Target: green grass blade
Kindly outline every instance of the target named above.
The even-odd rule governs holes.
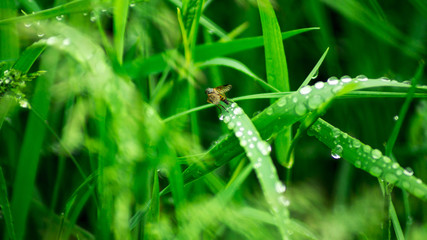
[[[390,158],[383,155],[381,151],[377,149],[373,149],[368,145],[362,143],[358,140],[339,130],[339,129],[320,119],[313,124],[308,134],[314,136],[330,148],[333,152],[352,164],[356,167],[361,169],[369,173],[373,176],[381,179],[404,189],[420,199],[427,201],[427,185],[403,168],[396,162],[392,162]]]
[[[279,92],[279,90],[266,82],[255,74],[246,66],[241,62],[234,59],[228,58],[216,58],[206,61],[199,65],[201,68],[209,66],[226,66],[232,68],[245,74],[249,76],[254,79],[256,83],[257,83],[267,91],[278,92]]]
[[[26,48],[26,49],[15,63],[13,67],[15,69],[20,71],[24,73],[27,73],[31,67],[38,58],[44,51],[46,47],[46,46],[45,42],[36,42],[30,46]]]
[[[15,240],[16,238],[14,227],[13,219],[9,202],[8,197],[7,186],[6,181],[4,177],[3,171],[1,165],[0,167],[0,209],[2,210],[2,214],[4,218],[6,229],[5,235],[6,239],[10,239]]]
[[[220,42],[208,44],[197,45],[194,50],[194,62],[201,62],[209,59],[234,53],[262,46],[263,44],[263,39],[263,36],[254,37],[239,39],[228,42]],[[138,58],[129,63],[124,64],[125,68],[130,76],[134,78],[144,76],[153,73],[157,73],[162,71],[168,66],[163,56],[167,53],[153,55],[149,58]],[[282,34],[282,38],[286,39],[305,32],[319,29],[317,28],[305,28],[284,32]]]
[[[309,84],[310,81],[319,73],[319,69],[325,58],[329,50],[329,48],[326,49],[326,50],[318,61],[315,66],[309,74],[304,81],[300,86],[297,91],[301,89],[303,87]]]
[[[265,58],[266,62],[267,82],[281,91],[290,91],[289,79],[286,58],[282,39],[280,35],[280,27],[273,8],[269,0],[257,0],[261,20],[264,39]],[[290,169],[291,165],[287,160],[288,152],[290,149],[292,137],[292,131],[287,127],[280,133],[278,133],[274,142],[276,155],[278,162]]]
[[[129,0],[114,0],[113,3],[114,8],[113,9],[113,14],[114,40],[114,47],[116,56],[119,63],[120,64],[122,64],[123,60],[124,42],[127,18],[128,18]]]

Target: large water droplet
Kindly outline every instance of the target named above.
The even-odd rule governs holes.
[[[396,121],[399,119],[399,116],[397,115],[392,118]]]
[[[356,78],[356,80],[361,81],[368,81],[368,78],[364,75],[358,75]]]
[[[268,107],[266,111],[267,115],[272,115],[273,113],[273,108],[269,107],[269,109]]]
[[[230,121],[231,119],[228,115],[224,117],[224,123],[228,124]]]
[[[238,132],[235,132],[236,137],[240,138],[241,136],[242,138],[243,134],[241,131],[236,131]]]
[[[371,153],[372,158],[376,160],[382,157],[382,152],[380,150],[376,149],[375,149],[372,151],[372,155]]]
[[[239,107],[238,107],[234,109],[233,112],[235,115],[239,115],[243,113],[243,110]]]
[[[370,168],[369,171],[371,174],[372,175],[376,177],[379,177],[381,175],[382,171],[382,169],[377,166],[374,166]]]
[[[281,107],[285,106],[287,102],[286,97],[283,97],[279,99],[277,103],[278,106]]]
[[[301,91],[299,91],[301,95],[305,95],[310,93],[312,90],[313,89],[309,86],[308,85],[304,86],[304,87],[299,90]]]
[[[333,76],[334,77],[331,77],[327,79],[327,83],[330,85],[337,85],[339,82],[338,78],[337,78]]]
[[[390,79],[389,79],[385,77],[381,77],[380,80],[386,82],[390,82]]]
[[[411,168],[408,168],[404,169],[403,173],[408,176],[412,176],[414,173],[412,169]]]
[[[320,106],[323,102],[323,98],[319,95],[313,95],[315,96],[311,96],[308,100],[308,107],[312,110],[313,110]]]
[[[302,103],[300,103],[296,105],[295,108],[295,113],[300,116],[304,115],[307,111],[307,110],[306,106]]]
[[[260,151],[262,155],[268,155],[271,150],[271,149],[270,145],[263,141],[258,141],[257,143],[257,147],[259,151]]]
[[[341,81],[344,83],[347,83],[352,81],[352,78],[347,75],[345,75],[341,77]]]
[[[314,85],[315,88],[318,89],[322,89],[324,86],[325,85],[324,82],[320,81],[318,83],[317,81]]]
[[[275,189],[277,193],[282,193],[286,191],[286,187],[281,181],[277,181],[275,184]]]
[[[340,145],[336,145],[334,149],[332,149],[331,154],[331,156],[335,159],[340,159],[343,151],[343,147]]]

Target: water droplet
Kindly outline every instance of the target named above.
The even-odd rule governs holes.
[[[240,127],[239,130],[243,132],[245,129],[242,127]]]
[[[384,155],[383,160],[385,163],[390,163],[391,161],[391,159],[389,157],[385,156]]]
[[[401,166],[399,164],[395,162],[395,163],[392,164],[392,168],[395,169],[399,168]]]
[[[360,160],[357,160],[354,164],[354,165],[356,168],[360,168],[361,166],[362,165]]]
[[[397,183],[398,177],[394,174],[390,173],[386,173],[384,177],[386,181],[392,183],[393,185],[396,181]]]
[[[340,136],[341,132],[339,129],[335,128],[334,128],[331,133],[331,136],[335,138],[338,138]]]
[[[243,110],[239,107],[238,107],[234,109],[233,112],[235,115],[239,115],[243,113]]]
[[[331,154],[332,158],[336,159],[340,159],[343,151],[343,147],[341,145],[337,145],[333,150],[332,148]]]
[[[372,155],[371,153],[372,158],[376,160],[382,157],[382,152],[380,150],[376,149],[375,149],[372,151]]]
[[[402,170],[398,169],[396,171],[396,175],[400,176],[401,174],[402,176]]]
[[[410,168],[405,168],[403,172],[404,174],[408,176],[412,176],[414,173],[412,169]]]
[[[65,46],[66,46],[70,45],[71,41],[69,38],[67,38],[63,40],[62,44]]]
[[[253,149],[255,146],[252,142],[249,146],[249,148]]]
[[[325,85],[324,82],[320,81],[318,83],[317,81],[314,85],[315,88],[318,89],[322,89],[324,86]]]
[[[37,33],[37,36],[41,38],[42,37],[46,34],[42,33]]]
[[[275,189],[277,193],[284,193],[286,190],[286,186],[280,181],[279,181],[275,183]]]
[[[261,162],[257,162],[255,163],[254,164],[254,168],[258,168],[261,167],[262,163]]]
[[[25,108],[30,108],[30,106],[27,100],[23,99],[19,101],[19,103],[20,107]]]
[[[327,79],[327,83],[330,85],[337,85],[339,82],[338,78],[334,77],[331,77]]]
[[[240,121],[236,123],[237,126],[241,126],[242,124]]]
[[[256,142],[257,141],[258,141],[257,137],[252,137],[252,141]]]
[[[380,80],[386,82],[390,82],[390,79],[389,79],[385,77],[381,77]]]
[[[399,119],[399,116],[397,115],[392,118],[396,121]]]
[[[85,12],[84,11],[83,16],[88,16],[88,14],[89,13]]]
[[[95,22],[97,19],[97,13],[94,11],[93,10],[90,14],[90,20],[91,22]]]
[[[307,110],[306,106],[302,103],[298,104],[295,107],[295,113],[300,116],[304,115],[305,114]]]
[[[277,103],[278,106],[281,107],[285,106],[287,102],[286,97],[283,97],[279,99]],[[273,113],[273,110],[270,112]],[[268,112],[267,113],[268,115]]]
[[[59,15],[57,17],[56,15],[56,19],[59,21],[62,21],[64,17],[64,15]]]
[[[319,95],[313,95],[315,96],[311,96],[308,100],[308,107],[312,110],[313,110],[320,106],[323,102],[323,98]]]
[[[271,150],[271,146],[265,142],[263,141],[258,141],[257,143],[257,147],[259,151],[260,151],[262,155],[268,155]]]
[[[278,200],[280,204],[281,203],[283,206],[288,207],[290,205],[290,201],[288,199],[287,200],[285,196],[279,196]],[[289,230],[288,232],[288,235],[292,235],[292,232],[291,234]]]
[[[268,107],[266,111],[267,115],[272,115],[273,113],[273,108],[269,107],[269,109]]]
[[[363,147],[363,151],[366,153],[370,153],[372,149],[369,145],[364,145]]]
[[[134,3],[130,3],[130,5],[128,5],[132,8],[135,7],[136,4]]]
[[[356,78],[356,80],[361,81],[366,81],[369,79],[364,75],[358,75]]]
[[[301,95],[305,95],[310,93],[312,90],[313,89],[309,86],[308,85],[304,86],[304,87],[299,90],[301,91],[299,91]]]
[[[371,174],[372,175],[376,177],[379,177],[381,175],[382,171],[382,169],[377,166],[374,166],[370,168],[369,171]]]
[[[345,75],[341,77],[341,81],[344,83],[347,83],[352,81],[352,78],[347,75]]]
[[[403,181],[402,184],[403,188],[408,189],[409,188],[411,184],[407,181]]]
[[[228,115],[224,117],[224,123],[228,124],[230,121],[231,120],[229,116]]]
[[[250,129],[247,133],[248,135],[252,135],[253,133]]]
[[[32,25],[32,23],[24,23],[24,25],[26,28],[30,28]]]
[[[220,122],[221,121],[224,119],[224,115],[222,113],[219,118]]]
[[[246,140],[242,140],[241,142],[240,140],[240,145],[243,147],[247,145],[247,141]]]
[[[235,123],[234,122],[231,122],[227,125],[228,129],[232,130],[230,129],[233,129],[235,127]]]
[[[243,133],[240,131],[236,131],[238,132],[235,132],[236,137],[238,137],[238,138],[243,136]]]

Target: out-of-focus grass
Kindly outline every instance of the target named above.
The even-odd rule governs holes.
[[[31,82],[22,90],[32,108],[21,108],[16,93],[0,97],[0,164],[4,174],[0,180],[1,194],[0,231],[5,239],[159,239],[188,238],[255,239],[264,238],[315,239],[388,238],[388,227],[383,233],[379,226],[385,224],[383,206],[389,206],[393,224],[389,231],[398,238],[426,239],[426,203],[399,189],[404,189],[421,198],[426,196],[417,178],[426,180],[427,127],[425,86],[413,92],[414,99],[401,110],[410,87],[379,80],[363,82],[377,86],[371,91],[355,91],[341,96],[321,95],[335,100],[324,105],[317,105],[314,91],[304,96],[300,95],[308,81],[324,81],[331,76],[365,74],[371,79],[386,77],[402,82],[414,76],[420,59],[425,58],[426,3],[414,0],[405,4],[398,1],[272,1],[272,9],[266,1],[177,1],[80,0],[74,1],[26,0],[0,2],[0,48],[2,87],[5,83],[4,71],[12,68],[28,74],[42,70],[47,72]],[[273,150],[271,172],[277,171],[279,179],[288,181],[289,221],[277,231],[277,215],[269,210],[269,197],[260,189],[266,189],[264,176],[253,174],[244,154],[250,154],[251,149],[226,134],[229,130],[219,122],[213,107],[206,104],[204,89],[228,83],[234,86],[228,97],[237,99],[263,138],[271,144],[284,126],[294,130],[301,124],[294,146],[293,170],[285,172],[283,166],[290,145],[276,140]],[[374,154],[385,153],[393,162],[387,165],[355,149],[349,134]],[[314,123],[312,131],[328,148],[304,133]],[[328,47],[324,65],[313,67]],[[416,175],[394,179],[391,171]],[[386,195],[381,197],[381,187],[372,175],[386,181],[381,184]],[[351,163],[331,158],[331,150]],[[418,75],[418,85],[426,85],[425,77]],[[333,127],[317,119],[321,114]],[[170,183],[171,194],[163,190]],[[308,107],[301,116],[302,106]],[[284,98],[288,104],[280,107]]]

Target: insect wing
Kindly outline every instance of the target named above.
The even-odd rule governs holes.
[[[215,88],[219,94],[224,95],[225,95],[225,93],[231,90],[232,86],[233,85],[228,84],[226,85],[219,86]]]

